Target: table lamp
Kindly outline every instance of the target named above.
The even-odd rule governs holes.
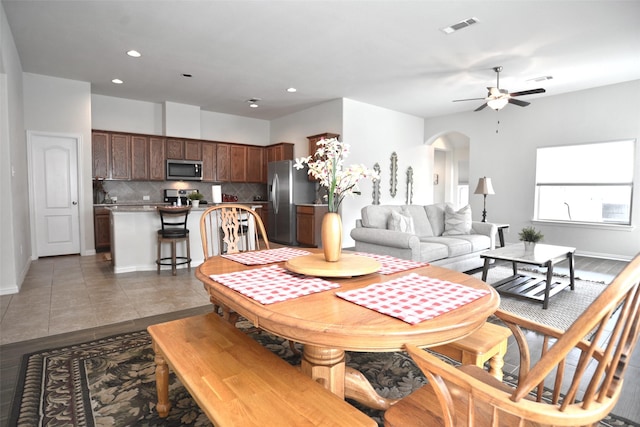
[[[486,199],[487,195],[491,195],[495,194],[493,187],[492,188],[491,178],[483,177],[479,179],[478,184],[473,194],[482,194],[484,198],[483,210],[482,215],[482,222],[486,222]]]

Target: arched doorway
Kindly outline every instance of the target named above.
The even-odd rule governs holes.
[[[433,186],[434,203],[450,203],[458,207],[463,206],[469,203],[469,138],[460,132],[450,131],[439,134],[429,139],[425,142],[433,147]]]

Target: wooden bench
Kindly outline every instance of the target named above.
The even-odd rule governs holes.
[[[502,382],[503,375],[504,357],[505,353],[506,355],[508,339],[512,334],[508,328],[488,322],[486,322],[482,327],[468,336],[457,341],[440,346],[428,348],[460,362],[464,365],[471,364],[483,368],[485,363],[489,360],[489,373]]]
[[[215,314],[211,313],[149,326],[148,331],[153,339],[156,367],[156,384],[158,396],[157,410],[161,417],[167,417],[171,406],[168,396],[168,367],[172,369],[202,410],[216,427],[239,426],[243,427],[252,426],[377,426],[376,422],[314,381]]]

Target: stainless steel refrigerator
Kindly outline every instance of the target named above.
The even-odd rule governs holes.
[[[313,203],[315,195],[315,183],[308,180],[308,168],[298,170],[293,167],[294,162],[290,160],[272,162],[268,163],[268,199],[269,203],[268,222],[268,234],[269,240],[282,244],[297,245],[296,232],[296,204],[304,204]]]

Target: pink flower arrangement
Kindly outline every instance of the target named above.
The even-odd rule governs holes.
[[[324,139],[317,142],[318,147],[314,155],[309,157],[296,159],[294,167],[301,170],[306,163],[309,168],[308,174],[318,180],[320,185],[327,189],[328,212],[338,212],[340,205],[347,194],[359,194],[358,181],[365,178],[370,178],[374,181],[378,179],[378,174],[361,164],[344,167],[344,159],[348,156],[350,145],[341,142],[336,138]]]

